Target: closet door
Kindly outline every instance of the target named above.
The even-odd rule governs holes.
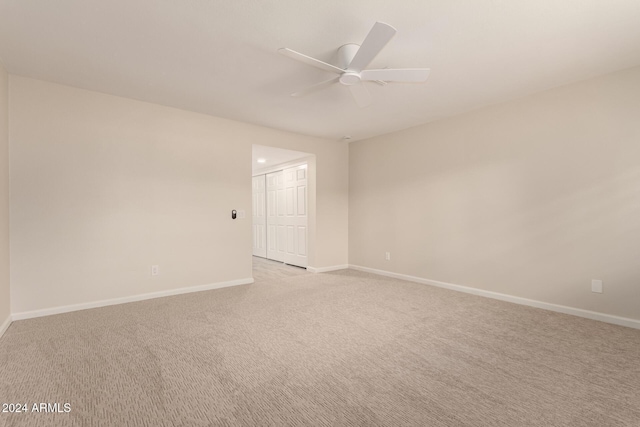
[[[284,262],[285,246],[285,198],[284,175],[283,171],[266,174],[267,226],[267,258],[279,261]]]
[[[252,177],[252,218],[253,240],[253,255],[255,256],[266,257],[266,226],[265,203],[265,175],[260,175]]]
[[[285,245],[284,262],[290,264],[302,267],[307,267],[308,247],[308,212],[307,165],[284,169],[284,187],[285,209],[284,213],[285,235]]]

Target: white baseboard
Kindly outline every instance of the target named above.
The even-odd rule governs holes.
[[[349,268],[349,265],[345,264],[346,265],[340,265],[324,267],[307,267],[307,271],[314,273],[321,273],[334,271],[341,270]]]
[[[21,320],[51,315],[107,306],[158,298],[163,297],[195,292],[210,290],[233,286],[249,284],[254,282],[253,278],[240,279],[204,285],[174,289],[125,297],[71,305],[70,305],[17,313],[12,314],[12,320]]]
[[[0,326],[0,339],[6,331],[8,329],[12,322],[12,317],[10,314],[5,321]]]
[[[443,282],[407,275],[355,265],[348,265],[352,269],[362,271],[399,279],[438,287],[514,303],[562,313],[604,322],[633,328],[640,329],[640,320],[621,317],[577,308],[549,303],[475,288]]]

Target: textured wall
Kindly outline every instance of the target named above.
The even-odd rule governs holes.
[[[636,319],[640,317],[640,68],[634,68],[418,127],[350,144],[350,220],[349,263],[363,266]],[[604,279],[604,294],[591,293],[591,279]],[[385,261],[384,252],[391,252],[391,261]]]

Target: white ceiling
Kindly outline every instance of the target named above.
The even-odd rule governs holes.
[[[256,172],[261,170],[270,168],[274,166],[311,156],[312,154],[303,152],[253,144],[252,149],[252,172]],[[258,163],[258,159],[264,159],[265,163]]]
[[[389,132],[609,72],[640,65],[640,0],[327,0],[321,1],[301,0],[0,0],[0,57],[8,72],[310,135],[336,139],[348,134],[355,140]],[[277,48],[286,47],[331,62],[336,49],[347,42],[361,43],[376,20],[386,22],[398,29],[398,33],[368,68],[430,67],[432,71],[426,84],[390,84],[384,87],[367,82],[375,102],[364,110],[357,107],[345,87],[336,85],[303,98],[292,98],[288,94],[333,76],[277,54]]]

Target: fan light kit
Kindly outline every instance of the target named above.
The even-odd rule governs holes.
[[[348,87],[358,106],[365,107],[371,104],[372,100],[368,90],[362,82],[371,81],[384,85],[388,82],[421,83],[427,80],[430,69],[421,68],[405,69],[365,69],[396,33],[396,29],[386,23],[376,22],[361,45],[353,44],[345,44],[338,49],[338,62],[337,66],[324,62],[287,48],[277,50],[282,54],[306,64],[339,75],[330,79],[311,86],[291,95],[295,97],[303,96],[326,87],[336,82]]]

